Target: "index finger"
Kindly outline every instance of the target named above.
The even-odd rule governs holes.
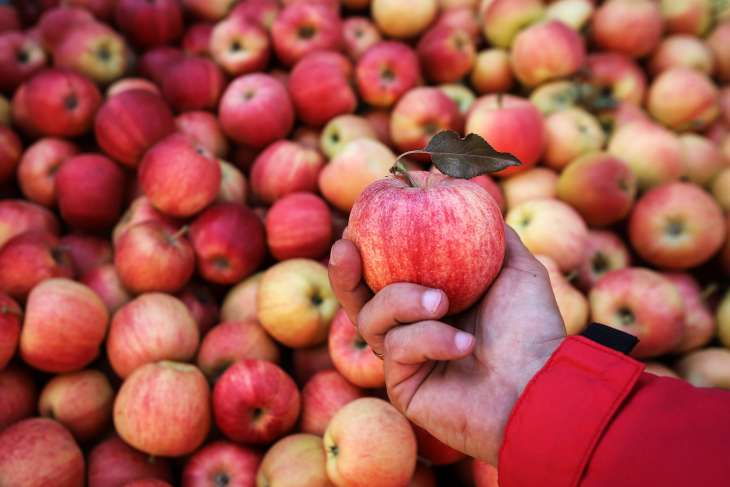
[[[342,239],[334,243],[331,249],[328,269],[330,281],[335,295],[351,321],[355,324],[359,312],[368,300],[372,297],[372,293],[362,279],[362,264],[359,251],[351,241]]]

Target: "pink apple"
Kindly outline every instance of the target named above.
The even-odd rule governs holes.
[[[16,170],[19,164],[23,150],[22,143],[20,139],[10,128],[0,125],[0,184],[4,184],[14,178]]]
[[[343,46],[342,25],[341,20],[336,11],[311,2],[299,2],[286,7],[281,11],[272,24],[271,33],[273,44],[278,58],[287,65],[293,65],[310,53],[319,50],[340,50]]]
[[[95,17],[86,9],[70,5],[62,5],[44,11],[37,24],[38,36],[42,42],[45,49],[50,51],[61,43],[66,34],[79,27],[88,23],[95,23]]]
[[[89,234],[77,233],[68,233],[61,238],[60,243],[61,247],[68,253],[77,276],[81,276],[93,269],[112,261],[112,249],[110,243],[106,240],[100,237]]]
[[[302,391],[301,431],[317,435],[323,435],[333,415],[346,404],[363,396],[363,391],[349,382],[336,370],[328,369],[316,373],[307,381]]]
[[[112,234],[112,242],[116,245],[120,237],[131,227],[139,223],[150,222],[155,222],[164,224],[171,228],[177,227],[177,220],[167,216],[155,209],[147,198],[142,195],[133,200],[114,228]]]
[[[235,487],[254,486],[256,474],[261,458],[259,453],[249,448],[225,441],[216,441],[205,446],[190,457],[187,461],[183,470],[181,482],[182,487],[210,487],[211,483],[221,485]]]
[[[0,81],[0,92],[11,92],[46,65],[46,55],[39,43],[29,35],[19,31],[0,33],[0,69],[3,75]]]
[[[454,5],[453,7],[445,9],[442,4],[440,13],[432,28],[437,27],[447,27],[459,29],[465,31],[476,45],[480,42],[481,36],[481,28],[477,15],[475,15],[476,5]]]
[[[418,87],[412,89],[404,94],[397,103],[391,114],[390,124],[391,140],[398,150],[402,152],[424,148],[428,143],[433,135],[444,130],[451,130],[458,131],[463,121],[457,105],[440,89],[433,87]]]
[[[109,263],[94,268],[81,275],[80,281],[97,294],[107,307],[110,313],[114,313],[120,307],[130,301],[132,297],[129,292],[125,289],[113,264]]]
[[[713,22],[713,5],[711,1],[705,0],[663,0],[661,3],[661,12],[664,20],[665,28],[668,32],[689,34],[699,37],[703,36],[709,29]]]
[[[268,450],[263,458],[256,477],[257,485],[276,485],[282,487],[304,487],[327,486],[332,485],[326,471],[326,454],[321,436],[304,433],[290,435],[278,441]]]
[[[194,110],[213,109],[218,106],[218,101],[226,84],[223,73],[215,63],[206,57],[196,56],[190,56],[169,67],[163,75],[162,92],[165,98],[175,110],[180,112]]]
[[[696,387],[710,387],[726,389],[730,389],[730,383],[727,378],[730,367],[730,352],[727,348],[713,347],[707,348],[695,351],[684,356],[674,367],[677,373],[685,380]]]
[[[588,56],[586,62],[589,82],[598,89],[607,89],[616,100],[627,101],[637,105],[641,105],[646,89],[646,76],[638,64],[628,56],[615,52],[595,52]]]
[[[711,32],[706,41],[710,48],[713,52],[716,64],[716,74],[717,78],[725,82],[730,81],[730,57],[728,57],[730,50],[728,42],[730,41],[730,22],[725,22],[720,24]]]
[[[509,48],[519,31],[542,18],[544,8],[540,0],[495,0],[488,2],[480,2],[481,23],[484,35],[490,43],[496,47],[505,49]]]
[[[473,69],[470,75],[470,82],[478,94],[484,94],[506,92],[510,89],[513,83],[513,74],[510,62],[510,57],[507,51],[497,48],[491,48],[480,51],[476,56]]]
[[[286,140],[281,140],[275,142],[261,152],[255,160],[251,169],[251,186],[254,197],[262,203],[271,204],[281,197],[294,192],[304,191],[315,192],[317,188],[317,180],[325,161],[320,153],[316,150],[307,148],[298,143]]]
[[[175,125],[178,131],[184,134],[198,144],[203,146],[217,157],[226,157],[229,151],[228,143],[217,118],[209,112],[205,111],[190,111],[178,115],[175,119]]]
[[[358,333],[356,327],[349,319],[344,311],[340,309],[333,319],[329,333],[328,344],[329,352],[332,363],[339,373],[349,382],[359,387],[366,388],[376,388],[385,386],[383,361],[374,355],[370,347]]]
[[[212,34],[214,28],[214,24],[207,22],[198,22],[189,26],[186,31],[181,42],[181,46],[184,52],[190,55],[201,56],[207,56],[211,54],[209,47]]]
[[[9,240],[15,236],[25,232],[34,230],[39,231],[44,231],[51,234],[59,234],[58,222],[54,214],[49,211],[45,208],[36,204],[22,200],[4,199],[0,201],[0,248]]]
[[[425,32],[419,41],[417,48],[420,63],[427,78],[436,83],[448,83],[458,81],[471,71],[475,61],[476,51],[474,43],[468,32],[458,28],[438,25]]]
[[[279,260],[284,260],[292,258],[317,258],[323,256],[329,248],[332,237],[332,225],[330,212],[326,203],[319,197],[310,193],[292,193],[277,201],[271,208],[266,216],[266,239],[272,255]]]
[[[702,186],[709,186],[710,184],[721,171],[727,167],[728,163],[727,159],[718,146],[705,137],[695,134],[684,134],[679,137],[683,149],[684,163],[684,176],[690,181]]]
[[[676,352],[683,353],[705,346],[710,342],[716,333],[717,325],[711,309],[702,296],[702,290],[699,284],[692,275],[685,273],[666,273],[665,277],[674,284],[682,297],[685,312],[684,316],[683,337],[678,346]]]
[[[345,51],[352,60],[356,61],[372,46],[382,40],[381,35],[377,28],[369,18],[363,17],[349,17],[343,21],[343,35]]]
[[[162,85],[163,77],[167,69],[183,59],[185,55],[183,51],[177,47],[161,46],[147,51],[139,58],[138,68],[140,75],[153,80],[157,85]]]
[[[137,46],[144,48],[154,47],[170,43],[180,37],[183,28],[182,9],[178,1],[172,0],[118,0],[115,12],[115,21],[120,30]]]
[[[93,447],[88,455],[88,463],[87,486],[92,487],[123,487],[128,483],[136,480],[154,478],[166,481],[171,480],[171,470],[169,462],[165,458],[152,457],[132,448],[117,436],[113,435]]]
[[[719,115],[718,98],[718,90],[711,80],[705,75],[689,68],[677,67],[663,72],[655,79],[650,88],[648,98],[648,109],[654,118],[669,128],[678,131],[699,130],[708,126]],[[683,93],[682,97],[675,97],[676,93]]]
[[[390,41],[384,41],[371,46],[357,61],[355,76],[359,93],[363,100],[371,106],[386,108],[392,106],[404,93],[420,83],[420,68],[418,58],[414,50],[405,43]]]
[[[292,357],[294,379],[302,386],[317,373],[323,371],[333,369],[334,366],[331,360],[328,348],[328,343],[322,345],[308,348],[294,349]]]
[[[674,35],[664,39],[652,56],[650,63],[651,72],[656,75],[671,68],[682,67],[699,71],[708,75],[712,75],[714,68],[714,60],[712,51],[706,43],[695,37],[688,35]]]
[[[550,198],[555,198],[557,195],[558,174],[551,169],[540,167],[534,167],[523,172],[507,177],[501,181],[501,188],[504,196],[506,208],[509,210],[526,201],[537,199]]]
[[[606,136],[598,119],[588,112],[580,108],[575,107],[566,109],[549,115],[545,120],[545,126],[547,138],[547,145],[544,158],[547,166],[557,170],[562,170],[572,161],[584,154],[600,151],[606,142]]]
[[[55,67],[72,69],[101,84],[107,84],[123,76],[130,63],[129,52],[123,37],[105,24],[94,22],[86,22],[67,32],[59,44],[53,47],[53,61]]]
[[[201,337],[219,321],[219,308],[216,300],[209,287],[197,282],[190,282],[175,296],[184,303],[197,325]]]
[[[57,138],[44,138],[37,141],[26,149],[21,158],[17,171],[18,183],[25,197],[34,202],[47,207],[55,206],[56,200],[55,179],[56,173],[63,161],[77,154],[79,150],[77,146],[71,142]]]
[[[37,400],[38,394],[33,376],[28,369],[19,365],[12,365],[7,367],[0,367],[0,431],[21,420],[34,416],[37,412]]]
[[[274,22],[280,13],[282,6],[278,0],[247,0],[237,4],[231,11],[230,16],[237,16],[242,17],[248,21],[254,23],[265,30],[267,33],[270,32]]]
[[[150,455],[168,456],[172,457],[187,455],[196,450],[204,441],[210,429],[211,413],[209,387],[203,374],[194,366],[177,362],[163,361],[144,365],[133,372],[124,382],[118,392],[114,405],[114,424],[116,430],[124,441],[133,447]]]
[[[662,16],[657,2],[650,0],[608,0],[596,10],[591,23],[591,33],[597,44],[605,50],[617,51],[626,55],[637,58],[642,57],[654,50],[661,38],[663,26]]]
[[[256,304],[257,298],[258,288],[263,272],[260,272],[244,280],[229,290],[224,299],[221,308],[221,319],[224,321],[242,321],[257,320]]]
[[[585,249],[585,258],[582,264],[577,269],[577,285],[584,291],[590,290],[603,275],[613,270],[622,269],[631,265],[631,257],[626,246],[616,233],[606,230],[589,230],[588,237]]]
[[[232,15],[215,25],[210,36],[209,49],[213,59],[228,75],[235,76],[262,70],[266,67],[269,59],[270,47],[269,39],[266,31],[254,22],[241,15]]]

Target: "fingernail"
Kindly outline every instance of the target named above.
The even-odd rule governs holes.
[[[468,350],[471,346],[474,340],[474,336],[464,331],[460,331],[455,334],[454,341],[456,348],[460,351],[464,351]]]
[[[332,246],[329,259],[329,265],[333,265],[332,266],[336,265],[338,261],[341,257],[341,251],[339,241]]]
[[[421,302],[423,307],[427,312],[432,313],[436,312],[441,301],[441,293],[437,290],[431,289],[423,293]]]

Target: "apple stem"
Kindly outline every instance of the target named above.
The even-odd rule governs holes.
[[[413,151],[405,152],[398,157],[393,165],[388,172],[396,176],[400,176],[404,177],[411,187],[416,187],[416,185],[409,173],[408,169],[405,165],[401,160],[404,157],[410,154],[421,153],[423,152],[419,150],[415,150]]]
[[[170,238],[170,239],[174,241],[176,240],[187,233],[189,229],[189,225],[184,225],[174,233]]]

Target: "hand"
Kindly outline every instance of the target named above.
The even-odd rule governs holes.
[[[444,318],[448,308],[448,299],[442,291],[408,283],[398,283],[387,286],[374,296],[361,279],[361,258],[354,244],[346,240],[337,241],[331,251],[329,273],[335,294],[360,333],[376,353],[383,355],[387,391],[391,402],[411,420],[451,447],[495,465],[509,416],[517,400],[529,381],[544,364],[566,335],[546,270],[524,246],[515,232],[506,226],[507,251],[502,271],[481,300],[471,309],[459,315]]]

